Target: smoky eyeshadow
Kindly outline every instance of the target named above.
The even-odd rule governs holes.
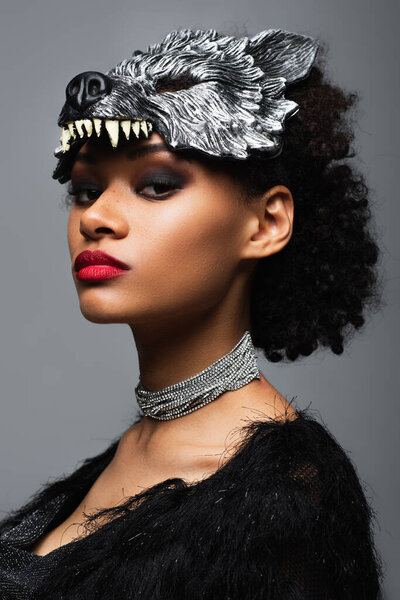
[[[97,184],[92,181],[83,179],[77,179],[73,183],[72,179],[68,182],[67,191],[70,194],[76,193],[80,191],[85,190],[89,188],[95,190],[101,191],[101,187]]]
[[[171,169],[170,168],[166,169],[161,168],[155,169],[153,168],[144,174],[137,182],[135,186],[137,188],[154,183],[154,182],[167,184],[172,186],[179,187],[183,187],[187,184],[189,180],[188,176]]]

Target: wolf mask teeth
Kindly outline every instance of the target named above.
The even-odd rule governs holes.
[[[117,148],[119,141],[147,137],[156,130],[172,150],[194,149],[212,156],[246,159],[255,151],[264,153],[271,159],[282,151],[285,118],[295,115],[299,109],[298,103],[284,98],[286,85],[307,77],[316,58],[318,43],[313,38],[279,29],[269,29],[251,37],[236,38],[219,34],[214,30],[196,30],[184,29],[170,32],[161,43],[150,45],[147,52],[138,51],[105,74],[97,72],[84,72],[73,78],[66,88],[66,100],[57,123],[62,127],[61,144],[54,152],[59,161],[52,176],[62,183],[68,181],[75,154],[89,137],[98,137],[106,130],[112,147]]]
[[[101,133],[103,122],[113,148],[118,146],[119,132],[120,127],[126,138],[129,139],[131,129],[137,138],[139,138],[141,129],[144,137],[148,137],[148,133],[152,128],[152,124],[145,121],[118,120],[106,119],[103,121],[100,119],[85,119],[67,123],[67,126],[62,127],[62,131],[61,140],[63,153],[67,152],[70,148],[70,144],[74,139],[83,138],[86,140],[92,136],[93,127],[98,138]]]

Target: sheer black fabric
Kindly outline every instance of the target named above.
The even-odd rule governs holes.
[[[89,534],[40,557],[28,551],[35,540],[61,523],[73,512],[115,453],[119,440],[114,441],[102,454],[86,460],[75,472],[46,486],[25,506],[9,515],[0,525],[0,599],[5,600],[83,600],[178,599],[207,600],[376,600],[380,598],[381,564],[372,539],[373,512],[352,462],[325,426],[317,421],[307,410],[299,411],[297,420],[254,420],[243,427],[244,437],[228,461],[209,477],[191,485],[179,478],[169,479],[130,498],[114,510],[105,511],[108,520],[96,528],[96,520],[88,521]]]

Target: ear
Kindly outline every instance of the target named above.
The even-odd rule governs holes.
[[[241,257],[245,259],[258,259],[271,255],[280,251],[289,241],[292,235],[293,229],[294,205],[292,194],[289,189],[284,186],[278,185],[270,189],[259,197],[259,199],[248,204],[246,208],[249,212],[249,217],[245,231],[246,238]]]

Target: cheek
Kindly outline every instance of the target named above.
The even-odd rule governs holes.
[[[79,229],[79,220],[72,209],[69,214],[68,222],[67,227],[67,239],[71,258],[74,253],[76,245],[78,242],[78,233],[80,236]]]
[[[138,257],[142,266],[141,273],[144,277],[147,290],[151,290],[152,297],[175,306],[180,302],[185,303],[208,304],[212,298],[216,299],[225,293],[227,284],[231,278],[238,261],[238,226],[227,207],[217,207],[211,201],[203,204],[201,209],[182,212],[182,207],[174,211],[168,211],[153,223],[151,230],[146,229],[146,241],[139,247],[146,250]]]

